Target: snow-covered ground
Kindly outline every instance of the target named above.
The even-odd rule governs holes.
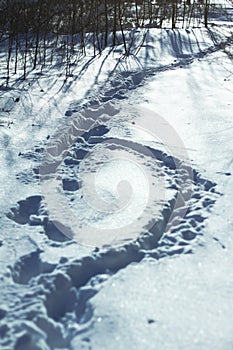
[[[209,29],[170,30],[150,29],[145,37],[143,30],[139,35],[142,45],[136,56],[124,57],[120,46],[113,50],[106,49],[99,58],[85,57],[79,66],[75,66],[70,77],[65,82],[63,72],[53,69],[39,76],[33,71],[26,82],[17,83],[11,88],[0,91],[0,136],[1,192],[0,215],[1,224],[0,237],[0,347],[7,350],[88,349],[232,349],[233,345],[233,264],[232,179],[233,170],[232,111],[232,28],[229,24]]]

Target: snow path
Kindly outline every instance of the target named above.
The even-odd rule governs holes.
[[[65,115],[73,121],[82,116],[85,123],[91,122],[83,127],[82,140],[72,141],[67,154],[58,162],[69,169],[63,172],[62,187],[70,204],[80,190],[73,169],[78,168],[91,148],[95,149],[96,145],[116,138],[122,143],[126,139],[132,138],[125,146],[129,150],[137,146],[136,150],[138,153],[138,143],[143,144],[143,149],[149,149],[160,164],[161,171],[166,178],[165,186],[169,191],[169,199],[160,207],[160,214],[155,224],[135,242],[125,244],[123,247],[100,250],[78,246],[75,242],[67,240],[50,221],[39,190],[40,184],[38,177],[40,161],[44,151],[54,140],[36,146],[32,144],[29,151],[22,151],[19,157],[23,162],[24,169],[17,169],[17,177],[23,187],[14,198],[20,196],[18,204],[9,211],[10,206],[4,206],[3,211],[7,209],[8,215],[12,220],[2,217],[5,230],[18,235],[18,248],[9,240],[6,244],[4,236],[2,248],[6,249],[1,256],[3,269],[2,279],[4,283],[1,296],[2,304],[7,306],[0,308],[0,331],[3,349],[12,348],[12,342],[17,339],[15,349],[30,349],[31,345],[37,343],[37,349],[81,349],[88,341],[85,332],[102,322],[94,313],[94,308],[90,301],[105,284],[112,279],[111,276],[133,262],[139,262],[150,257],[157,259],[174,255],[183,256],[194,251],[196,247],[205,244],[205,237],[203,236],[204,224],[216,200],[220,198],[220,194],[216,189],[215,181],[208,180],[195,169],[193,179],[193,196],[176,208],[173,224],[164,232],[169,215],[173,210],[174,199],[177,193],[176,182],[180,174],[162,147],[153,143],[149,145],[135,136],[130,128],[126,129],[129,121],[137,124],[137,118],[133,118],[133,113],[128,117],[127,105],[133,107],[135,98],[139,98],[139,89],[129,94],[128,90],[133,90],[140,86],[147,77],[151,80],[151,75],[160,72],[190,64],[194,58],[202,57],[225,47],[221,45],[215,49],[208,48],[203,52],[184,57],[178,62],[161,67],[149,68],[139,72],[134,72],[138,64],[134,59],[129,59],[128,71],[118,71],[108,79],[108,84],[100,85],[100,93],[89,91],[86,96],[98,95],[97,99],[87,98],[87,103],[82,110],[79,102],[74,101]],[[188,207],[185,220],[179,223],[179,212],[184,204]],[[57,140],[60,132],[70,128],[70,124],[65,122],[53,139]],[[6,265],[7,253],[14,250],[14,256]],[[103,349],[103,343],[98,344],[100,337],[92,349]],[[98,116],[98,124],[93,126],[92,116]],[[28,164],[33,161],[33,168],[25,173]],[[58,145],[56,157],[62,153]],[[47,133],[46,129],[40,133],[39,138]],[[27,197],[22,197],[22,192],[29,193]],[[190,169],[190,164],[185,164],[186,169]],[[141,345],[142,350],[150,347]],[[30,190],[24,190],[29,183]],[[9,305],[9,296],[12,296],[12,301]],[[95,311],[98,316],[98,304]],[[16,312],[19,320],[15,321]],[[100,335],[104,329],[100,327]],[[99,298],[94,298],[97,304]],[[37,114],[39,109],[32,113]],[[123,134],[119,133],[123,129]]]

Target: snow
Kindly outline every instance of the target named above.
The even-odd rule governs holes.
[[[194,255],[186,255],[158,261],[147,259],[139,265],[132,265],[115,275],[91,301],[93,309],[93,324],[86,334],[77,336],[72,343],[72,349],[77,349],[88,337],[90,346],[96,349],[125,349],[126,347],[142,349],[211,349],[214,345],[214,349],[232,349],[232,343],[232,283],[233,279],[232,268],[232,259],[224,253],[213,249],[212,254],[207,251]]]
[[[1,222],[0,241],[1,290],[0,299],[0,345],[3,350],[92,349],[231,349],[233,342],[232,316],[233,312],[232,293],[233,288],[232,261],[233,230],[231,197],[232,191],[232,126],[232,27],[228,25],[210,29],[170,30],[150,29],[137,56],[123,57],[120,44],[116,50],[106,49],[100,56],[93,59],[86,57],[65,82],[62,70],[52,70],[39,77],[32,72],[28,81],[18,84],[11,90],[1,92],[0,176],[1,186],[0,218]],[[139,41],[146,34],[142,29]]]

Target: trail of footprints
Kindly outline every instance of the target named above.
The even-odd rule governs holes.
[[[203,178],[193,169],[194,178],[193,183],[194,188],[192,197],[186,204],[187,212],[182,221],[178,221],[179,211],[183,208],[178,208],[173,212],[174,203],[170,202],[164,208],[162,225],[157,223],[152,227],[148,233],[140,237],[135,241],[118,248],[95,250],[88,256],[81,259],[70,260],[63,257],[57,265],[45,263],[40,259],[41,251],[39,250],[20,258],[16,263],[12,271],[12,276],[15,283],[20,286],[27,285],[30,289],[30,293],[23,290],[21,301],[21,306],[15,305],[2,319],[0,323],[0,335],[6,332],[7,322],[13,318],[17,308],[17,314],[24,328],[27,323],[27,332],[20,337],[15,345],[15,350],[25,349],[25,343],[30,350],[30,344],[34,344],[36,337],[41,337],[40,333],[47,336],[43,344],[38,345],[38,349],[44,349],[69,348],[72,339],[77,333],[85,331],[85,327],[89,327],[92,321],[93,311],[89,300],[96,294],[103,283],[113,274],[133,262],[139,262],[145,257],[149,256],[160,259],[169,255],[191,253],[196,244],[204,244],[203,236],[204,222],[219,195],[215,189],[215,184],[208,180]],[[40,226],[42,234],[46,235],[48,239],[56,242],[65,248],[68,239],[56,228],[50,220],[41,196],[35,195],[20,201],[6,216],[20,225]],[[95,145],[94,138],[97,143],[106,140],[108,129],[104,124],[86,132],[73,146],[72,152],[68,152],[63,163],[71,169],[78,166],[87,152]],[[174,177],[176,173],[175,163],[173,159],[161,151],[151,149],[156,157],[163,165],[163,170]],[[70,174],[62,179],[63,188],[68,197],[72,197],[72,193],[79,191],[80,185],[75,179],[71,180]],[[164,232],[167,221],[172,213],[174,219]],[[17,333],[17,327],[13,326],[7,331]]]
[[[215,190],[216,184],[202,177],[197,171],[193,169],[193,195],[185,204],[187,211],[185,216],[181,221],[180,217],[184,203],[174,210],[174,200],[169,202],[164,206],[162,222],[156,222],[148,232],[137,239],[118,248],[95,249],[87,256],[81,259],[68,259],[65,255],[66,247],[70,240],[62,234],[50,220],[45,204],[41,195],[35,195],[20,201],[7,214],[8,218],[22,226],[22,231],[25,226],[36,226],[41,228],[41,234],[56,245],[64,248],[64,255],[58,264],[52,264],[42,261],[40,249],[21,257],[12,268],[13,287],[18,291],[18,297],[9,310],[0,309],[0,344],[3,349],[26,350],[42,350],[69,349],[74,350],[71,345],[72,340],[78,333],[83,333],[83,341],[89,344],[85,336],[85,331],[93,321],[93,311],[90,300],[110,277],[121,269],[126,267],[133,262],[140,262],[144,258],[149,256],[158,259],[171,255],[192,253],[195,246],[204,244],[204,222],[220,194]],[[63,161],[63,167],[69,170],[63,174],[62,185],[65,195],[71,200],[74,193],[80,190],[80,183],[73,175],[74,169],[78,168],[80,163],[85,156],[96,144],[106,140],[110,129],[103,123],[91,128],[75,141]],[[88,108],[108,102],[113,99],[124,99],[126,90],[133,89],[140,85],[146,75],[142,73],[133,74],[125,72],[123,82],[115,86],[113,78],[98,100],[90,102]],[[39,182],[39,164],[43,151],[43,147],[37,147],[32,151],[18,154],[22,157],[34,160],[34,168],[18,175],[18,180],[26,183]],[[148,149],[160,163],[163,171],[170,176],[170,185],[176,187],[178,178],[174,159],[161,151],[154,149]],[[75,103],[67,113],[67,118],[79,110]],[[133,148],[135,144],[129,141],[126,147]],[[171,213],[173,218],[171,223],[166,227]],[[13,346],[10,339],[17,339]],[[18,320],[14,320],[16,313]]]

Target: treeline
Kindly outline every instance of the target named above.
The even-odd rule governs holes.
[[[71,65],[74,58],[85,54],[88,46],[92,46],[94,55],[99,53],[108,45],[115,47],[119,42],[119,38],[124,45],[125,53],[130,54],[130,46],[127,42],[126,34],[131,28],[146,27],[170,27],[174,30],[177,26],[186,27],[203,23],[207,27],[210,4],[210,0],[137,0],[133,1],[123,0],[4,0],[0,6],[0,49],[7,51],[6,64],[6,81],[8,85],[11,74],[17,74],[18,70],[22,70],[22,76],[25,80],[29,69],[35,69],[38,65],[43,69],[47,64],[66,63],[66,75],[69,75]]]

